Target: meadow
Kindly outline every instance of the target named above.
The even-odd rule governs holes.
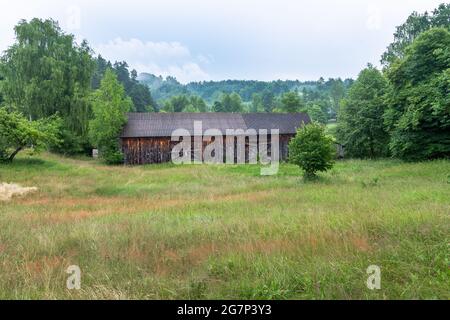
[[[337,162],[334,168],[313,182],[304,182],[297,167],[282,163],[278,176],[260,176],[258,166],[170,165],[151,165],[135,167],[107,166],[95,160],[66,158],[46,153],[31,157],[22,154],[10,165],[0,165],[0,182],[12,182],[28,187],[38,187],[38,192],[0,202],[0,299],[295,299],[450,299],[449,241],[450,229],[450,161],[442,160],[418,163],[407,163],[396,160],[349,160]],[[367,275],[366,270],[369,265],[378,265],[381,269],[381,290],[369,290],[366,285]],[[81,290],[66,289],[67,269],[71,264],[81,267]]]

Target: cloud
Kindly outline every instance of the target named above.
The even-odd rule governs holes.
[[[194,58],[191,54],[189,48],[178,42],[161,42],[143,41],[139,39],[133,38],[126,40],[119,37],[105,43],[94,46],[95,52],[100,54],[111,61],[127,61],[130,67],[135,69],[139,72],[149,72],[157,75],[168,76],[168,75],[176,77],[181,82],[199,81],[211,79],[208,73],[202,69],[201,64],[209,64],[211,60],[208,55],[199,54]]]

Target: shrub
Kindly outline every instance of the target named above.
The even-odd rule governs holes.
[[[305,126],[297,131],[297,135],[289,142],[289,161],[294,164],[298,165],[304,172],[304,177],[307,179],[311,179],[316,177],[316,172],[324,172],[333,167],[336,151],[334,147],[334,142],[333,138],[325,133],[325,127],[317,123],[313,123]]]

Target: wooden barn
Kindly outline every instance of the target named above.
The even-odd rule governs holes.
[[[257,132],[262,129],[266,129],[269,133],[267,147],[270,151],[271,145],[270,129],[279,129],[279,137],[280,159],[285,160],[288,155],[288,142],[295,134],[299,127],[311,121],[307,114],[301,113],[282,114],[278,113],[223,113],[129,113],[128,121],[121,135],[121,144],[124,155],[125,163],[131,165],[170,162],[172,149],[179,141],[171,141],[172,132],[177,129],[184,129],[188,131],[193,142],[195,131],[193,122],[202,121],[203,149],[213,140],[203,133],[210,129],[218,129],[225,135],[227,129],[235,130],[240,129],[244,130],[253,129]],[[223,136],[224,149],[231,139]],[[248,143],[250,138],[246,137],[245,153],[249,152]],[[191,149],[192,159],[194,159],[195,150]],[[233,143],[236,144],[237,139],[232,138]]]

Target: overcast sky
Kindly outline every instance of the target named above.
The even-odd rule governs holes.
[[[2,0],[0,14],[0,51],[5,49],[14,42],[13,26],[21,19],[53,17],[65,31],[75,34],[78,39],[87,39],[93,49],[112,61],[125,60],[140,72],[148,72],[164,76],[173,75],[182,82],[206,80],[239,79],[273,80],[282,79],[316,80],[320,77],[355,77],[368,62],[378,65],[380,57],[386,46],[392,41],[395,26],[402,24],[412,11],[430,11],[446,0],[317,0],[301,1],[289,0],[153,0],[149,1],[83,0],[60,1],[42,0]]]

